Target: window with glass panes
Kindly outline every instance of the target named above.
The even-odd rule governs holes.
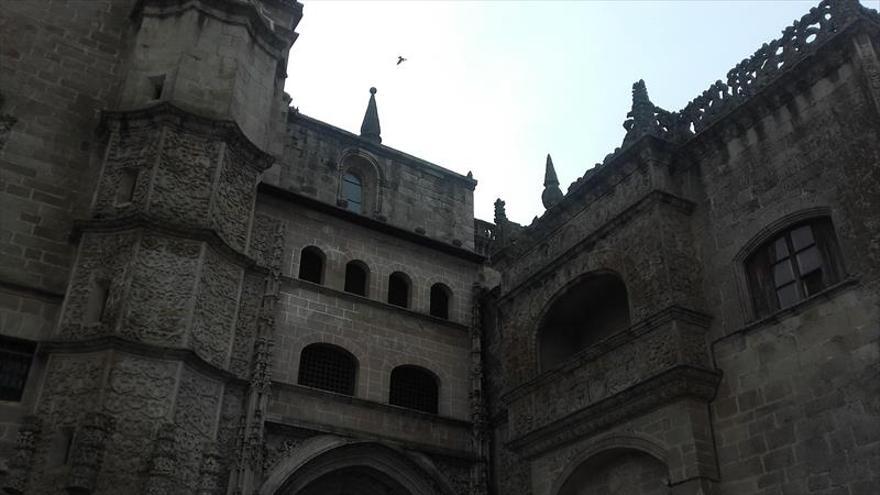
[[[358,213],[363,213],[363,184],[360,177],[351,173],[347,173],[343,175],[342,192],[342,197],[346,202],[346,209]]]
[[[808,222],[799,224],[781,233],[755,251],[747,261],[747,268],[751,294],[757,316],[762,316],[790,306],[817,293],[830,285],[839,281],[842,273],[837,246],[832,226],[829,219],[818,219]]]

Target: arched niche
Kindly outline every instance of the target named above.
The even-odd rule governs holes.
[[[292,456],[278,463],[259,490],[259,495],[340,495],[352,493],[391,495],[454,495],[453,491],[430,461],[407,453],[382,443],[365,441],[352,441],[333,436],[322,436],[309,439],[296,449]],[[347,492],[352,486],[357,489]],[[376,491],[384,488],[386,492]]]
[[[381,187],[384,182],[384,177],[381,169],[377,164],[376,159],[367,153],[357,150],[346,150],[342,155],[339,162],[338,189],[337,197],[339,206],[359,214],[370,216],[380,215],[382,209],[381,192]]]
[[[627,288],[620,276],[612,272],[602,271],[588,273],[578,278],[561,290],[552,300],[543,314],[537,333],[538,360],[541,371],[552,369],[583,349],[630,326],[630,312]]]

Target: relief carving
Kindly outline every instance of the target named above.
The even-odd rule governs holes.
[[[195,314],[192,331],[192,342],[193,350],[207,361],[219,367],[225,367],[225,363],[233,336],[238,293],[242,274],[242,268],[226,260],[210,248],[205,248],[199,286],[195,307]]]

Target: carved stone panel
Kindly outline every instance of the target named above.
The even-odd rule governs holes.
[[[121,331],[122,335],[135,340],[167,346],[181,346],[184,342],[190,316],[193,292],[195,288],[197,270],[202,247],[200,242],[145,233],[132,268],[133,274],[128,301],[128,309]]]
[[[195,304],[191,341],[193,350],[206,360],[219,367],[225,367],[227,357],[235,329],[235,319],[238,302],[239,289],[243,274],[242,268],[219,255],[212,248],[205,248],[204,252]]]

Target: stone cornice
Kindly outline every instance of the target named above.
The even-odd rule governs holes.
[[[682,321],[708,330],[712,316],[680,306],[672,305],[646,318],[625,330],[608,337],[590,346],[574,355],[562,364],[537,376],[533,379],[509,389],[501,394],[501,400],[507,404],[517,400],[566,374],[588,362],[636,340],[654,330],[671,321]]]
[[[202,135],[210,135],[239,150],[247,155],[246,165],[258,173],[263,172],[274,164],[275,158],[255,144],[247,137],[235,121],[211,118],[166,101],[142,108],[116,111],[103,110],[101,114],[99,129],[119,132],[138,125],[147,127],[169,125]]]
[[[294,203],[341,219],[377,231],[474,263],[481,263],[485,261],[485,257],[475,252],[392,225],[307,196],[266,183],[260,183],[258,190],[260,193]]]
[[[117,350],[140,356],[158,359],[182,361],[191,367],[211,377],[227,383],[235,383],[246,387],[249,382],[227,370],[210,363],[190,349],[165,347],[147,343],[129,340],[115,335],[107,335],[88,339],[72,340],[48,340],[38,343],[37,354],[78,353],[84,353]]]
[[[162,17],[178,16],[182,13],[189,10],[196,10],[200,13],[225,23],[237,24],[243,26],[260,47],[271,56],[280,62],[286,61],[288,51],[298,36],[294,31],[296,23],[289,28],[282,27],[284,36],[276,32],[274,23],[263,15],[254,3],[225,0],[139,0],[133,9],[130,17],[137,21],[144,17]],[[301,17],[302,6],[294,1],[297,18]]]
[[[506,447],[527,458],[533,458],[545,452],[580,439],[681,398],[693,398],[705,401],[709,401],[713,399],[721,379],[721,372],[687,365],[680,365],[664,371],[621,392],[575,412],[552,423],[509,441]]]
[[[268,273],[268,268],[259,265],[254,258],[233,248],[213,229],[208,229],[184,225],[177,225],[169,224],[167,220],[158,220],[153,218],[148,214],[136,213],[118,217],[95,219],[83,219],[74,221],[73,230],[71,234],[71,240],[75,242],[85,233],[112,233],[133,230],[143,230],[181,238],[205,242],[229,260],[246,269],[262,273]]]
[[[686,215],[690,215],[696,205],[691,201],[661,190],[654,189],[650,191],[608,221],[595,229],[588,235],[546,263],[539,269],[523,279],[499,298],[499,304],[503,304],[509,300],[534,282],[552,274],[562,265],[566,262],[595,244],[596,242],[627,223],[638,214],[647,210],[655,204],[665,204],[677,210]],[[527,255],[534,249],[520,253],[514,260]]]

